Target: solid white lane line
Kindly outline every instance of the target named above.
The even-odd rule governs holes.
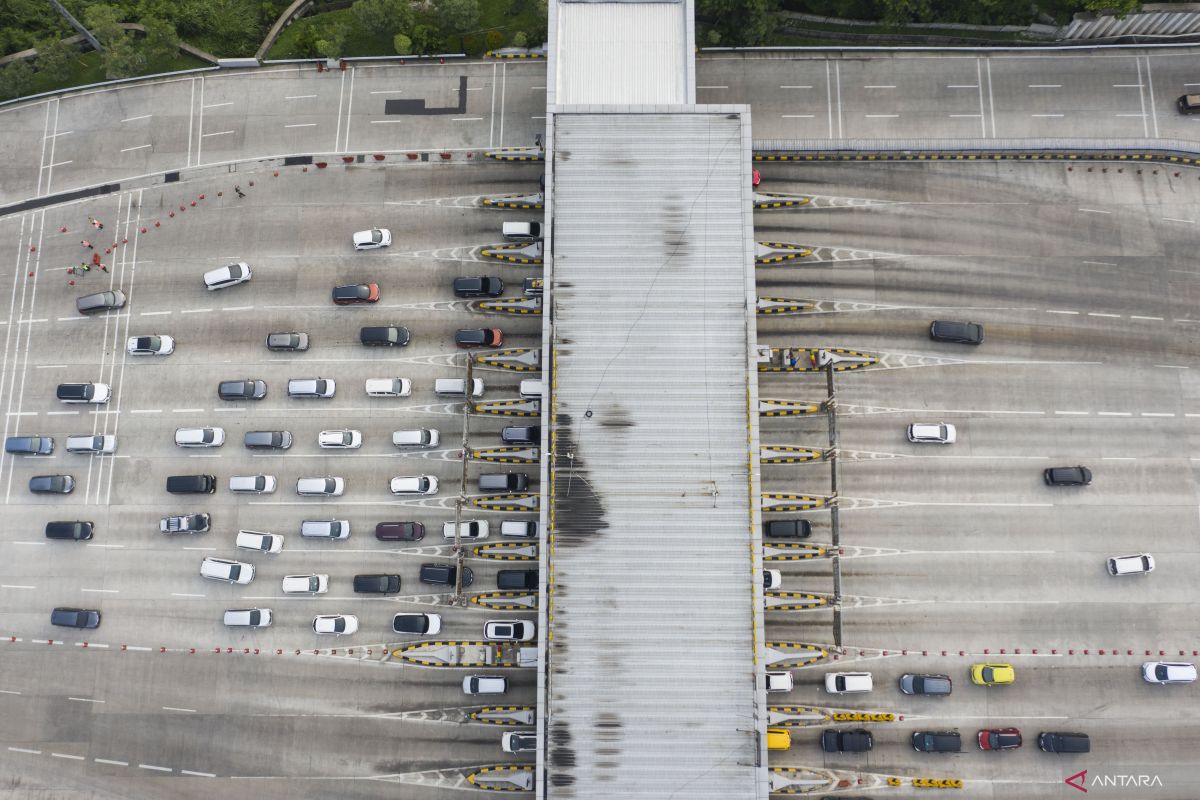
[[[1112,214],[1112,211],[1102,210],[1087,208],[1079,208],[1078,210],[1081,212],[1091,213],[1106,214]]]
[[[1071,315],[1077,315],[1081,312],[1077,311],[1063,310],[1047,309],[1046,313],[1058,314]]]
[[[124,119],[121,120],[122,123],[136,121],[150,118],[154,115],[148,114]]]
[[[215,773],[211,773],[194,771],[181,769],[179,770],[180,774],[200,777],[209,777],[214,778],[216,777]]]
[[[1114,267],[1119,266],[1117,263],[1108,262],[1086,261],[1086,260],[1081,263],[1092,265],[1107,266]]]
[[[1158,368],[1181,369],[1190,369],[1190,366],[1178,365],[1153,364],[1155,365],[1151,365]]]
[[[196,709],[163,706],[162,710],[182,712],[189,713],[197,713]]]
[[[786,119],[789,118],[811,118],[815,116],[811,114],[802,114],[788,115],[786,114],[781,116]]]
[[[1060,88],[1063,86],[1060,84],[1030,84],[1027,88]]]
[[[1130,315],[1129,319],[1134,319],[1154,321],[1164,321],[1163,317],[1152,316],[1134,315]]]
[[[128,152],[148,148],[152,146],[151,144],[143,144],[145,145],[140,145],[121,149],[120,152]]]
[[[1044,114],[1031,114],[1031,117],[1038,118],[1060,118],[1065,115],[1061,113],[1046,113]]]
[[[315,127],[318,123],[304,123],[302,124],[286,124],[283,126],[285,129],[292,128]]]
[[[315,94],[309,94],[311,95],[287,96],[284,98],[288,100],[301,99],[306,99],[315,98],[318,96]]]
[[[810,85],[781,85],[780,88],[783,89],[811,89],[814,88]]]
[[[233,104],[233,101],[229,101],[220,103],[204,105],[203,108],[206,109],[221,107],[231,105]]]
[[[1178,218],[1162,217],[1163,220],[1168,221],[1184,223],[1189,224],[1195,224],[1193,220],[1182,219]]]
[[[231,134],[235,132],[234,130],[226,130],[217,132],[200,134],[203,137],[207,137],[218,136],[222,135]]]
[[[900,116],[899,114],[866,114],[865,117],[868,118],[896,118]]]
[[[68,696],[68,700],[82,702],[94,703],[99,704],[104,704],[106,701],[87,698]]]

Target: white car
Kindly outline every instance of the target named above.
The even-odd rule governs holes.
[[[836,673],[827,673],[824,678],[826,691],[832,694],[870,692],[873,688],[872,674],[868,672],[838,672]]]
[[[507,753],[536,752],[537,740],[536,733],[530,732],[509,732],[503,734],[501,740],[502,750]]]
[[[303,575],[293,575],[285,576],[282,580],[282,591],[287,594],[322,594],[327,592],[328,588],[329,578],[328,574],[305,574]]]
[[[365,250],[382,248],[389,246],[392,242],[392,237],[390,230],[381,228],[373,228],[373,229],[357,232],[353,234],[353,244],[355,250]]]
[[[294,398],[330,398],[335,396],[336,390],[336,384],[334,380],[321,378],[304,378],[302,379],[289,379],[288,384],[288,396]]]
[[[321,448],[332,449],[356,449],[361,447],[362,441],[361,431],[349,429],[320,431],[318,438],[318,443]]]
[[[148,335],[131,337],[127,341],[127,353],[131,355],[169,355],[175,350],[175,340],[170,336],[163,334]]]
[[[431,475],[421,475],[419,476],[401,476],[393,477],[390,482],[390,489],[393,495],[432,495],[437,494],[439,486],[437,478]]]
[[[229,488],[231,492],[240,493],[269,494],[274,492],[277,487],[277,481],[274,475],[253,475],[231,476],[229,480]]]
[[[225,441],[225,431],[219,427],[203,427],[201,428],[178,428],[175,433],[175,445],[182,447],[220,447]]]
[[[490,641],[518,641],[522,642],[534,640],[536,634],[536,627],[533,622],[524,620],[492,620],[485,622],[484,630],[484,639]]]
[[[246,262],[237,262],[206,272],[203,277],[206,288],[211,291],[225,288],[250,281],[252,277],[252,270]]]
[[[381,379],[366,379],[365,384],[365,391],[368,396],[379,397],[407,397],[411,395],[411,380],[406,378],[385,378]]]
[[[794,685],[793,676],[790,670],[788,671],[766,671],[766,683],[765,690],[770,693],[777,692],[789,692],[793,690]]]
[[[342,615],[321,615],[314,618],[313,629],[316,634],[341,635],[349,635],[355,633],[358,629],[358,621],[356,615]]]
[[[485,520],[459,520],[459,538],[463,540],[479,540],[489,538],[489,523]],[[454,540],[454,521],[448,521],[443,524],[443,537],[447,540]]]
[[[115,435],[100,435],[84,434],[67,436],[65,449],[70,453],[85,453],[108,454],[116,453],[117,445],[117,439]]]
[[[308,538],[320,538],[338,540],[348,539],[351,534],[351,526],[349,520],[304,520],[301,525],[300,536]]]
[[[956,442],[956,430],[954,426],[946,423],[916,423],[909,425],[907,431],[908,441],[915,443],[929,443],[950,444]]]
[[[328,476],[324,477],[304,477],[297,479],[296,488],[297,494],[303,496],[340,496],[344,493],[345,483],[343,477]]]
[[[764,569],[763,573],[764,591],[771,591],[779,588],[782,583],[781,571],[777,569]]]
[[[1144,662],[1142,666],[1143,677],[1146,682],[1160,685],[1193,683],[1197,680],[1197,666],[1187,662]]]
[[[1138,554],[1112,557],[1107,560],[1107,567],[1110,574],[1116,576],[1131,574],[1147,574],[1155,569],[1155,561],[1152,555],[1144,553]]]
[[[202,562],[200,573],[202,577],[213,580],[242,585],[249,584],[254,578],[255,570],[252,564],[214,557],[205,557]]]
[[[239,530],[236,537],[236,546],[239,548],[272,554],[276,554],[282,551],[284,544],[284,539],[283,535],[246,530]]]

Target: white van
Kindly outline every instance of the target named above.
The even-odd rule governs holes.
[[[224,612],[224,625],[231,627],[248,627],[253,628],[268,627],[272,624],[273,618],[272,609],[267,609],[253,608],[249,609],[229,609]]]
[[[374,397],[407,397],[411,395],[411,380],[402,378],[387,378],[385,379],[368,379],[365,383],[366,395]]]
[[[329,476],[327,477],[304,477],[297,479],[296,488],[297,494],[303,496],[341,496],[344,491],[344,478]]]
[[[285,576],[282,580],[282,591],[287,594],[322,594],[328,591],[329,576],[325,574],[306,574],[302,575],[293,575]]]
[[[502,233],[505,240],[512,242],[533,242],[542,239],[542,226],[540,222],[532,221],[512,221],[502,223]]]
[[[272,493],[276,490],[277,482],[273,475],[258,475],[231,476],[229,480],[229,488],[231,492],[240,493],[254,493],[261,494]]]
[[[501,522],[500,533],[501,537],[508,537],[526,539],[533,539],[537,537],[537,530],[538,522],[535,520],[524,520],[508,519]]]
[[[246,262],[238,262],[209,271],[204,274],[204,284],[209,291],[217,290],[249,281],[252,277],[252,270]]]
[[[872,674],[868,672],[839,672],[835,673],[825,673],[824,682],[826,691],[832,694],[870,692],[873,688]]]
[[[468,695],[491,694],[504,694],[508,687],[507,678],[502,676],[470,675],[463,678],[463,692]]]
[[[435,380],[435,393],[440,395],[453,396],[461,398],[466,397],[466,383],[464,378],[443,378]],[[484,390],[484,385],[482,379],[474,378],[472,382],[472,397],[477,398],[482,397]]]
[[[218,447],[224,444],[225,438],[225,431],[219,427],[204,427],[202,428],[178,428],[175,433],[175,442],[178,447]]]
[[[238,530],[235,543],[238,548],[272,554],[276,554],[282,551],[284,544],[284,536],[276,534],[246,530]]]
[[[252,564],[213,557],[205,557],[202,562],[200,574],[203,578],[242,585],[248,584],[254,579],[255,569]]]
[[[393,431],[392,444],[398,448],[430,448],[438,446],[440,442],[440,435],[438,429],[415,429],[409,430]]]
[[[543,383],[541,379],[527,379],[520,381],[519,390],[520,396],[525,399],[541,399],[543,392]]]

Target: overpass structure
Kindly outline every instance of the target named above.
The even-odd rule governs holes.
[[[696,105],[692,2],[562,2],[550,6],[551,41],[547,82],[545,299],[543,346],[550,399],[543,434],[543,527],[549,539],[542,551],[542,643],[537,796],[558,798],[767,798],[763,649],[757,403],[753,358],[756,341],[750,114],[745,105]]]

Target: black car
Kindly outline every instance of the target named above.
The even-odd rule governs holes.
[[[1187,115],[1200,113],[1200,95],[1196,94],[1186,94],[1178,97],[1176,102],[1177,108],[1181,114]]]
[[[218,384],[218,397],[223,400],[241,400],[245,399],[260,400],[266,396],[267,388],[265,381],[249,379],[245,380],[223,381]]]
[[[538,571],[534,569],[514,569],[510,570],[499,570],[497,574],[497,589],[512,591],[529,591],[538,589]]]
[[[1046,484],[1052,486],[1082,486],[1089,485],[1092,479],[1092,474],[1090,470],[1082,466],[1058,467],[1045,469],[1043,475]]]
[[[843,731],[830,729],[823,731],[820,742],[823,752],[863,752],[870,751],[873,747],[873,736],[869,731],[862,729]]]
[[[51,621],[52,625],[82,629],[93,629],[99,626],[101,619],[101,613],[97,610],[59,607],[52,610]]]
[[[959,752],[961,748],[961,738],[959,732],[949,731],[938,732],[926,731],[917,731],[912,734],[911,740],[914,750],[921,752]]]
[[[55,440],[51,437],[39,436],[12,436],[5,439],[5,452],[10,454],[33,455],[49,455],[53,453]]]
[[[504,285],[502,278],[483,276],[481,277],[463,277],[455,278],[453,282],[453,291],[455,296],[463,298],[480,297],[497,297],[503,293]]]
[[[432,631],[436,633],[440,628],[440,623],[435,616],[427,613],[403,613],[394,615],[392,623],[392,631],[397,633],[423,635],[431,632],[431,627],[438,626]]]
[[[360,574],[353,577],[353,591],[357,593],[386,594],[400,592],[401,576],[394,574]]]
[[[763,522],[763,536],[770,538],[808,538],[812,533],[811,523],[804,519],[782,519]]]
[[[528,490],[529,480],[528,474],[523,473],[482,473],[478,479],[478,487],[480,492],[522,492]]]
[[[906,673],[899,678],[899,687],[901,692],[907,695],[946,696],[952,694],[952,681],[949,676],[938,674],[918,674]]]
[[[940,341],[974,345],[980,345],[984,339],[983,326],[972,322],[948,321],[940,320],[931,322],[930,329],[930,338],[936,341]]]
[[[495,347],[503,344],[503,331],[498,328],[475,328],[471,329],[458,329],[455,334],[455,346],[462,348],[485,347]]]
[[[307,333],[299,332],[280,332],[268,334],[265,341],[267,349],[273,351],[306,351],[309,347],[309,337]]]
[[[200,474],[196,475],[184,475],[168,476],[166,480],[166,491],[173,494],[183,494],[202,493],[211,494],[215,492],[216,486],[216,479],[214,475]]]
[[[72,492],[75,487],[75,481],[72,475],[42,475],[29,478],[29,492],[36,493],[67,494]]]
[[[94,525],[92,521],[51,521],[45,525],[45,537],[51,539],[78,540],[80,541],[93,539]]]
[[[379,289],[377,284],[360,284],[354,285],[337,286],[332,291],[332,299],[334,303],[340,305],[374,303],[379,300]]]
[[[1053,753],[1090,753],[1090,740],[1087,734],[1081,733],[1055,732],[1041,732],[1038,737],[1039,748],[1044,752]]]
[[[501,432],[501,439],[504,444],[525,444],[529,445],[540,444],[541,440],[541,430],[540,426],[505,426]]]
[[[419,575],[419,581],[428,584],[448,586],[456,586],[456,566],[452,564],[434,563],[421,564]],[[473,583],[473,571],[468,567],[463,567],[462,586],[466,587]]]
[[[244,446],[249,449],[289,449],[293,442],[293,436],[289,431],[280,430],[278,431],[249,431],[244,434]]]
[[[377,539],[383,541],[421,541],[425,535],[425,527],[423,523],[417,522],[379,522],[376,527],[375,534]]]
[[[365,346],[405,346],[409,344],[410,338],[409,330],[402,326],[388,326],[384,327],[361,327],[360,332],[360,343]]]

